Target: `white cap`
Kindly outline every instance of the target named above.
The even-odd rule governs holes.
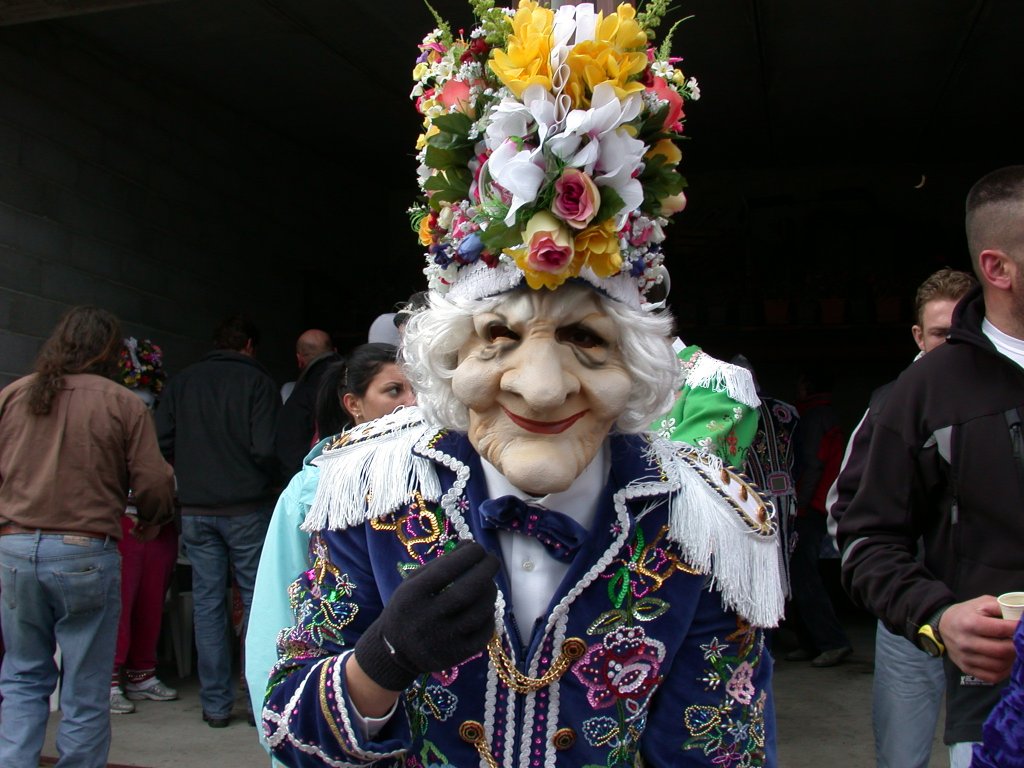
[[[394,322],[395,313],[385,313],[377,317],[373,322],[370,327],[368,335],[368,343],[385,343],[398,346],[400,341],[400,337]]]

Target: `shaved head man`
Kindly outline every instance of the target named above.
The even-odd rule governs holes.
[[[328,333],[319,329],[308,329],[297,338],[295,349],[296,359],[300,373],[293,389],[278,414],[275,442],[277,456],[281,463],[285,476],[289,477],[301,469],[302,461],[310,449],[316,435],[315,410],[316,397],[320,378],[330,363],[339,359],[332,340]]]
[[[334,352],[335,348],[330,336],[327,332],[319,329],[310,329],[303,332],[296,341],[296,360],[300,371],[305,370],[309,364],[319,357]]]
[[[945,742],[950,748],[951,768],[966,768],[971,762],[971,744],[982,739],[982,725],[1009,676],[1015,653],[1012,638],[1016,623],[1003,618],[995,595],[1019,589],[1024,577],[1020,554],[1024,547],[1024,484],[1024,426],[1024,166],[1011,166],[988,173],[967,194],[965,223],[970,255],[980,285],[957,302],[945,343],[931,349],[899,377],[879,412],[859,487],[838,525],[844,584],[855,600],[876,613],[890,631],[901,634],[927,654],[943,659],[946,682]]]

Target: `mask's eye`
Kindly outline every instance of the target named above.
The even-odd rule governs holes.
[[[493,342],[500,339],[508,339],[514,341],[518,341],[521,337],[513,331],[506,325],[496,322],[488,325],[485,332],[485,337],[488,342]]]
[[[585,326],[580,324],[573,324],[556,330],[556,340],[562,343],[570,344],[582,349],[602,348],[607,346],[606,340]]]

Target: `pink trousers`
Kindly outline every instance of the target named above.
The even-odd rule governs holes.
[[[118,630],[114,672],[115,679],[123,668],[128,673],[148,673],[142,679],[152,676],[156,667],[156,649],[161,627],[162,614],[169,581],[177,558],[178,536],[174,524],[164,525],[155,539],[149,542],[141,542],[129,533],[133,523],[126,517],[122,517],[122,538],[118,545],[122,560],[122,575],[121,588],[122,608]]]

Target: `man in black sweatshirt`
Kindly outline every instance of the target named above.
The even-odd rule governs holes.
[[[155,415],[161,452],[174,466],[182,512],[182,537],[192,572],[197,661],[203,718],[212,728],[228,725],[235,697],[231,649],[225,641],[229,618],[224,598],[229,566],[233,567],[243,606],[243,629],[246,623],[261,551],[278,490],[279,468],[274,448],[275,420],[279,402],[278,388],[266,370],[253,357],[259,332],[248,318],[238,315],[224,320],[214,336],[215,349],[170,380]]]
[[[958,303],[947,342],[907,369],[896,382],[877,416],[860,487],[838,525],[838,539],[843,557],[843,582],[853,598],[880,617],[889,629],[903,635],[930,654],[944,657],[947,682],[946,741],[952,768],[966,768],[971,758],[969,743],[980,741],[982,724],[1012,666],[1014,622],[1003,620],[994,595],[1021,588],[1024,580],[1024,444],[1020,431],[1024,400],[1024,165],[997,170],[981,179],[968,194],[966,224],[971,257],[981,285]],[[916,558],[918,539],[924,541],[924,561]]]

